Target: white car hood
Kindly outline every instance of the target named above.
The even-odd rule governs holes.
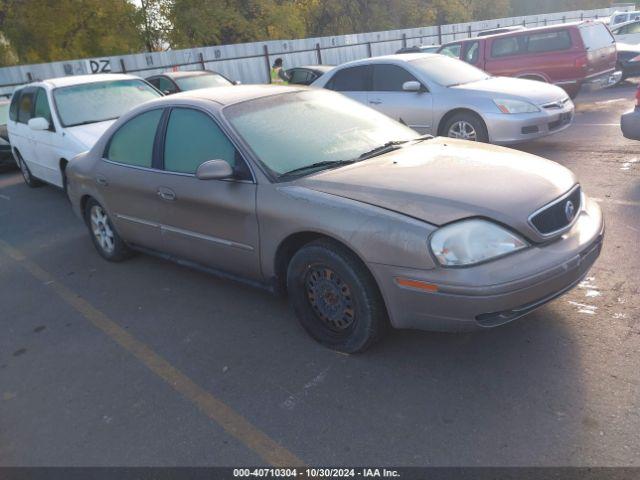
[[[500,94],[505,98],[524,97],[523,99],[527,100],[537,105],[541,105],[565,99],[568,97],[567,93],[559,87],[539,81],[506,77],[492,77],[488,79],[452,87],[451,89],[467,91],[471,94],[481,92],[491,94],[491,98],[500,98]]]
[[[107,121],[75,126],[66,128],[65,132],[83,148],[83,151],[91,149],[93,146],[102,135],[116,120],[107,120]]]

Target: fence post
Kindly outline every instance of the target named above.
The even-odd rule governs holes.
[[[322,53],[320,50],[320,44],[318,43],[316,43],[316,57],[318,57],[318,65],[322,65]]]
[[[442,38],[441,25],[438,25],[437,28],[438,40],[438,44],[442,44]]]
[[[367,53],[369,58],[373,57],[372,56],[372,51],[371,42],[368,42],[367,45]]]
[[[265,45],[267,44],[263,45],[263,50],[265,61],[266,69],[267,73],[268,81],[267,83],[271,83],[271,69],[269,57],[269,53],[267,45]]]
[[[470,24],[468,27],[468,37],[471,38],[472,36],[472,28]]]
[[[26,74],[28,83],[34,82],[33,81],[33,77],[31,73],[32,72],[27,72]]]
[[[582,22],[584,19],[584,12],[581,12],[580,19]]]
[[[562,19],[562,23],[566,23],[566,15],[563,15]]]
[[[204,61],[203,54],[202,52],[199,52],[199,59],[201,66],[202,70],[205,70],[205,65]]]
[[[523,19],[522,24],[523,27],[526,27],[526,19]]]
[[[120,62],[121,70],[122,73],[126,73],[127,71],[125,66],[124,59],[120,58]]]
[[[547,18],[545,18],[544,21],[544,25],[547,26]]]
[[[402,47],[405,48],[407,47],[407,37],[406,33],[403,33],[402,36]]]

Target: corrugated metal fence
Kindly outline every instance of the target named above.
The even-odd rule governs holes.
[[[418,44],[438,44],[474,36],[480,31],[497,27],[519,25],[530,27],[558,24],[566,22],[609,17],[616,9],[605,9],[576,11],[497,19],[484,21],[378,32],[291,40],[282,40],[207,47],[128,55],[37,64],[0,68],[0,94],[11,93],[16,86],[38,79],[43,79],[69,75],[105,72],[124,72],[137,74],[144,77],[172,68],[189,69],[214,69],[233,79],[246,83],[269,83],[269,67],[275,57],[282,57],[286,67],[320,63],[337,65],[351,60],[392,53],[404,46]]]

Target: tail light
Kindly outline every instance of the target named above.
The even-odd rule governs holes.
[[[581,55],[580,57],[576,58],[574,63],[576,68],[586,68],[588,64],[588,56],[586,55]]]

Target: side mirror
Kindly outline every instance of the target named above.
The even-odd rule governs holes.
[[[28,126],[31,130],[38,131],[44,131],[49,129],[50,128],[50,124],[49,123],[45,118],[41,117],[35,117],[37,118],[33,118],[28,121]]]
[[[241,81],[237,80],[233,82],[233,85],[241,85],[242,83]]]
[[[162,93],[165,95],[169,95],[173,93],[172,91],[165,89],[161,91],[163,92]]]
[[[234,174],[232,167],[224,160],[217,159],[204,162],[196,169],[196,177],[201,180],[217,180],[231,178]]]
[[[417,81],[408,81],[404,83],[403,83],[402,87],[403,91],[410,92],[421,92],[422,90],[422,85]]]

